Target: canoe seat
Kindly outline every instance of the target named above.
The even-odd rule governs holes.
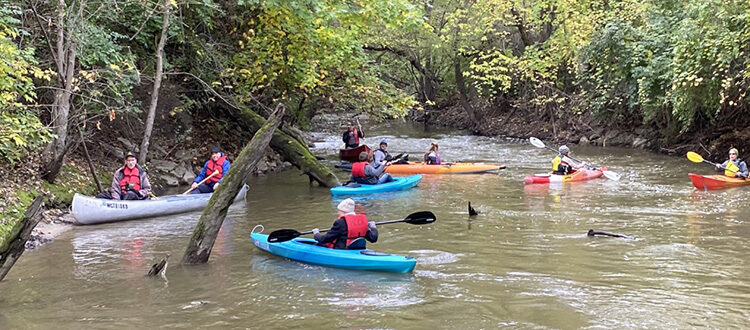
[[[363,237],[359,237],[351,242],[349,245],[347,245],[346,249],[351,250],[362,250],[366,249],[366,241]]]

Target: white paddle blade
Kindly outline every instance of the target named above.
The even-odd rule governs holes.
[[[544,148],[546,147],[544,143],[542,141],[535,137],[530,137],[529,140],[531,144],[538,148]]]
[[[621,177],[621,175],[615,172],[609,171],[603,171],[603,175],[607,178],[614,181],[619,181]]]

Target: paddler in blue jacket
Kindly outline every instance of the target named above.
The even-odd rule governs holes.
[[[203,169],[195,179],[191,187],[191,194],[210,193],[214,192],[218,187],[219,184],[230,169],[230,163],[227,159],[227,156],[223,153],[219,147],[213,147],[211,151],[211,155],[209,160],[205,162]],[[209,176],[211,177],[203,183],[199,184],[199,183]],[[218,171],[216,175],[211,176],[214,171]]]
[[[738,150],[735,148],[731,148],[729,151],[729,159],[722,164],[716,164],[717,171],[724,171],[724,174],[729,177],[746,178],[748,177],[748,168],[746,164],[742,159],[738,158]]]
[[[357,214],[354,212],[355,206],[355,201],[349,198],[339,203],[337,207],[338,217],[334,222],[331,228],[325,235],[321,234],[318,228],[313,229],[314,238],[318,243],[318,245],[336,249],[345,249],[356,239],[362,237],[368,241],[373,243],[377,241],[378,237],[378,233],[375,223],[367,220],[366,215],[362,214]]]

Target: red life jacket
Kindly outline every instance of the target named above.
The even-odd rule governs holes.
[[[359,135],[357,129],[354,129],[352,132],[353,136],[354,134],[355,144],[357,144],[358,146],[359,142]]]
[[[365,237],[368,230],[368,221],[365,214],[355,214],[353,215],[345,215],[344,218],[346,222],[347,226],[347,237],[346,244],[347,246],[354,240],[361,237]],[[333,248],[338,240],[337,239],[330,243],[326,243],[326,247]]]
[[[365,166],[369,165],[369,163],[367,162],[357,162],[352,165],[352,176],[356,178],[364,178],[366,177],[365,172]]]
[[[226,155],[222,155],[215,163],[211,158],[207,163],[206,170],[206,176],[208,176],[215,171],[218,171],[218,173],[207,180],[205,184],[209,184],[214,182],[218,182],[223,176],[223,164],[226,160]]]
[[[121,192],[125,193],[129,184],[133,182],[133,189],[139,192],[141,183],[140,180],[140,175],[139,168],[136,166],[131,169],[125,166],[123,170],[124,178],[120,180],[120,184]]]

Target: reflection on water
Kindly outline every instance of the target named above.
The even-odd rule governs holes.
[[[379,226],[380,239],[369,247],[379,251],[415,256],[419,262],[413,274],[387,274],[334,269],[299,263],[270,255],[253,247],[248,237],[253,226],[263,224],[268,232],[286,227],[303,231],[330,227],[336,215],[335,206],[343,198],[332,198],[328,190],[309,185],[306,178],[292,171],[252,179],[247,204],[231,207],[208,264],[186,267],[178,265],[200,213],[75,228],[39,250],[26,253],[0,285],[0,328],[88,327],[92,328],[199,327],[242,328],[274,327],[419,328],[578,328],[655,328],[730,327],[745,324],[750,317],[750,281],[746,259],[750,251],[749,198],[745,187],[705,193],[692,188],[687,172],[713,173],[713,169],[686,160],[627,149],[573,146],[576,155],[592,164],[601,164],[624,176],[617,182],[601,179],[561,185],[523,185],[523,176],[546,171],[554,154],[524,143],[500,139],[466,136],[448,131],[427,132],[408,125],[390,123],[370,130],[365,142],[373,145],[386,136],[391,153],[407,152],[418,160],[431,142],[439,142],[444,160],[499,162],[508,167],[499,173],[478,175],[425,175],[416,189],[369,196],[355,196],[359,208],[373,221],[400,219],[416,211],[428,210],[437,214],[438,222],[423,226],[400,223]],[[334,165],[340,137],[331,135],[316,144],[315,152]],[[150,264],[171,253],[167,287],[161,278],[144,278]],[[637,240],[585,236],[589,229],[626,234]],[[481,214],[469,219],[466,208],[469,201]],[[344,181],[348,173],[336,171]]]

